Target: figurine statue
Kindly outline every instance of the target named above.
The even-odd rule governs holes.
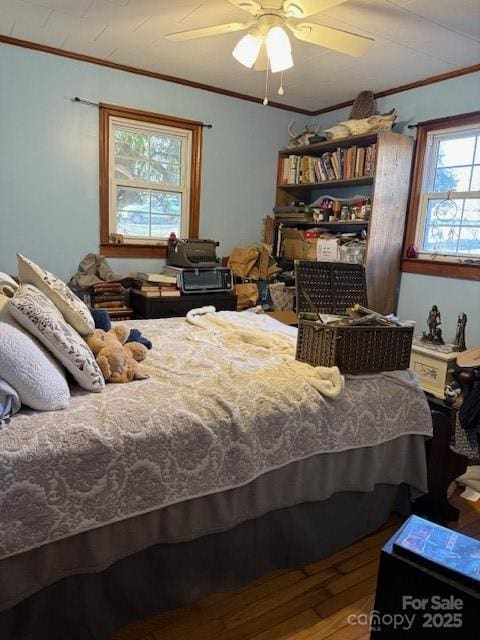
[[[454,341],[456,351],[466,351],[465,334],[465,329],[467,321],[467,315],[464,313],[460,313],[458,316],[456,334],[455,339],[455,343]]]
[[[442,330],[440,329],[441,321],[441,315],[437,305],[433,305],[429,313],[427,321],[428,333],[424,331],[422,337],[422,341],[428,341],[437,344],[444,344],[442,336]]]

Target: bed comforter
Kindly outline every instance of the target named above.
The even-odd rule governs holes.
[[[319,391],[318,380],[312,379],[312,368],[294,361],[295,331],[270,319],[247,313],[219,312],[220,325],[229,324],[228,331],[179,318],[134,323],[155,344],[144,365],[151,378],[126,385],[109,385],[103,394],[90,394],[75,390],[68,410],[48,413],[22,411],[0,435],[0,558],[5,558],[83,532],[195,498],[243,486],[266,473],[311,456],[379,445],[406,435],[431,435],[431,419],[424,395],[410,371],[368,376],[349,377],[339,397],[327,397]],[[263,339],[251,339],[254,333]]]

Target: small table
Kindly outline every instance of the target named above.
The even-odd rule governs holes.
[[[204,306],[214,306],[217,311],[224,310],[236,310],[236,297],[230,292],[211,292],[207,293],[183,295],[174,297],[161,296],[155,297],[147,297],[135,290],[133,288],[130,292],[130,305],[134,310],[136,318],[141,319],[150,319],[185,316],[188,311],[192,309]]]
[[[451,382],[458,352],[453,350],[453,345],[435,345],[423,341],[419,338],[414,338],[413,340],[410,364],[410,368],[418,375],[422,389],[438,398],[443,400],[445,397],[445,386]]]

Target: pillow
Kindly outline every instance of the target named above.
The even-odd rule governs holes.
[[[34,285],[38,289],[58,308],[68,323],[81,335],[87,335],[93,332],[95,327],[93,319],[89,310],[83,301],[74,294],[64,282],[51,273],[42,269],[42,268],[19,253],[17,255],[19,276],[22,283]]]
[[[1,293],[8,297],[12,297],[19,286],[17,282],[10,276],[6,273],[0,272],[0,293]]]
[[[53,358],[37,341],[20,327],[6,309],[10,299],[0,293],[0,377],[16,390],[22,403],[34,409],[44,411],[63,409],[67,407],[69,403],[70,393],[64,371]]]
[[[97,392],[103,391],[105,387],[104,378],[92,352],[85,341],[64,319],[62,315],[52,302],[40,291],[32,285],[22,285],[16,294],[9,302],[9,310],[14,318],[27,330],[41,341],[46,347],[65,367],[72,375],[81,387],[87,390]]]

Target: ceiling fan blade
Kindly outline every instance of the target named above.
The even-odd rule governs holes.
[[[238,8],[247,11],[253,15],[257,15],[262,9],[261,5],[253,0],[227,0],[232,4]]]
[[[347,0],[285,0],[283,4],[283,11],[290,17],[303,18],[325,10],[345,2]]]
[[[197,29],[166,34],[166,38],[173,41],[182,41],[213,36],[231,32],[241,31],[250,27],[255,21],[251,21],[246,23],[242,23],[234,22]]]
[[[345,31],[309,22],[294,25],[288,22],[286,24],[293,33],[297,39],[355,57],[358,57],[364,54],[374,42],[373,39],[355,34]]]
[[[254,68],[255,71],[265,71],[268,67],[269,62],[266,50],[265,44],[263,43],[258,57],[255,63]]]

